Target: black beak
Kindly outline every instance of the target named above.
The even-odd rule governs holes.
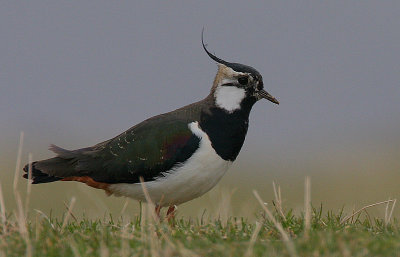
[[[276,99],[274,97],[264,90],[261,90],[257,92],[259,99],[263,98],[268,100],[274,103],[279,105],[279,101]]]

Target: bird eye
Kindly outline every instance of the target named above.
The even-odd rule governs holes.
[[[246,76],[242,76],[244,77],[240,77],[239,76],[238,81],[241,85],[247,85],[248,83],[248,77]]]

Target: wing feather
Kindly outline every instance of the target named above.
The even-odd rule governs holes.
[[[166,175],[173,167],[186,161],[196,150],[199,146],[200,139],[194,135],[188,126],[189,121],[174,119],[169,120],[153,119],[140,123],[116,137],[112,139],[91,147],[70,151],[53,145],[49,148],[58,155],[57,157],[33,163],[33,177],[43,178],[47,175],[50,180],[56,180],[67,179],[71,177],[89,177],[97,182],[112,183],[139,183],[142,176],[145,181],[151,181]],[[27,166],[25,171],[28,172]]]

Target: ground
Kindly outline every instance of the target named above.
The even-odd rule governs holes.
[[[162,217],[159,221],[148,207],[144,205],[140,214],[129,219],[108,216],[97,220],[75,218],[72,212],[59,219],[49,217],[39,211],[25,223],[22,212],[18,214],[9,213],[2,217],[0,228],[0,256],[7,256],[197,256],[400,256],[400,225],[397,220],[373,219],[362,212],[353,216],[338,212],[324,211],[322,207],[312,208],[309,214],[301,213],[295,216],[292,211],[283,212],[278,204],[270,204],[267,210],[261,206],[255,222],[242,217],[231,217],[226,220],[206,218],[191,219],[179,217],[169,222]],[[308,215],[309,225],[305,225]],[[280,225],[283,229],[279,230]]]

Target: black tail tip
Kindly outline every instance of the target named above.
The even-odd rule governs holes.
[[[33,163],[29,163],[24,166],[23,171],[26,173],[22,176],[25,178],[28,178],[29,173],[30,169],[32,173],[32,177],[35,173],[35,169],[37,171],[39,171],[34,168],[36,162],[31,162]]]
[[[34,177],[34,173],[35,175],[34,168],[34,164],[37,162],[31,162],[33,163],[29,163],[24,166],[23,170],[25,173],[24,175],[23,173],[23,178],[28,179],[29,179],[29,173],[31,170],[32,175],[31,173],[32,180]]]
[[[26,164],[23,169],[25,173],[24,175],[23,173],[23,178],[27,179],[31,178],[32,180],[32,184],[48,183],[60,180],[62,178],[51,176],[49,175],[36,168],[35,165],[36,162],[32,162],[31,164]],[[31,174],[28,173],[31,172]]]

